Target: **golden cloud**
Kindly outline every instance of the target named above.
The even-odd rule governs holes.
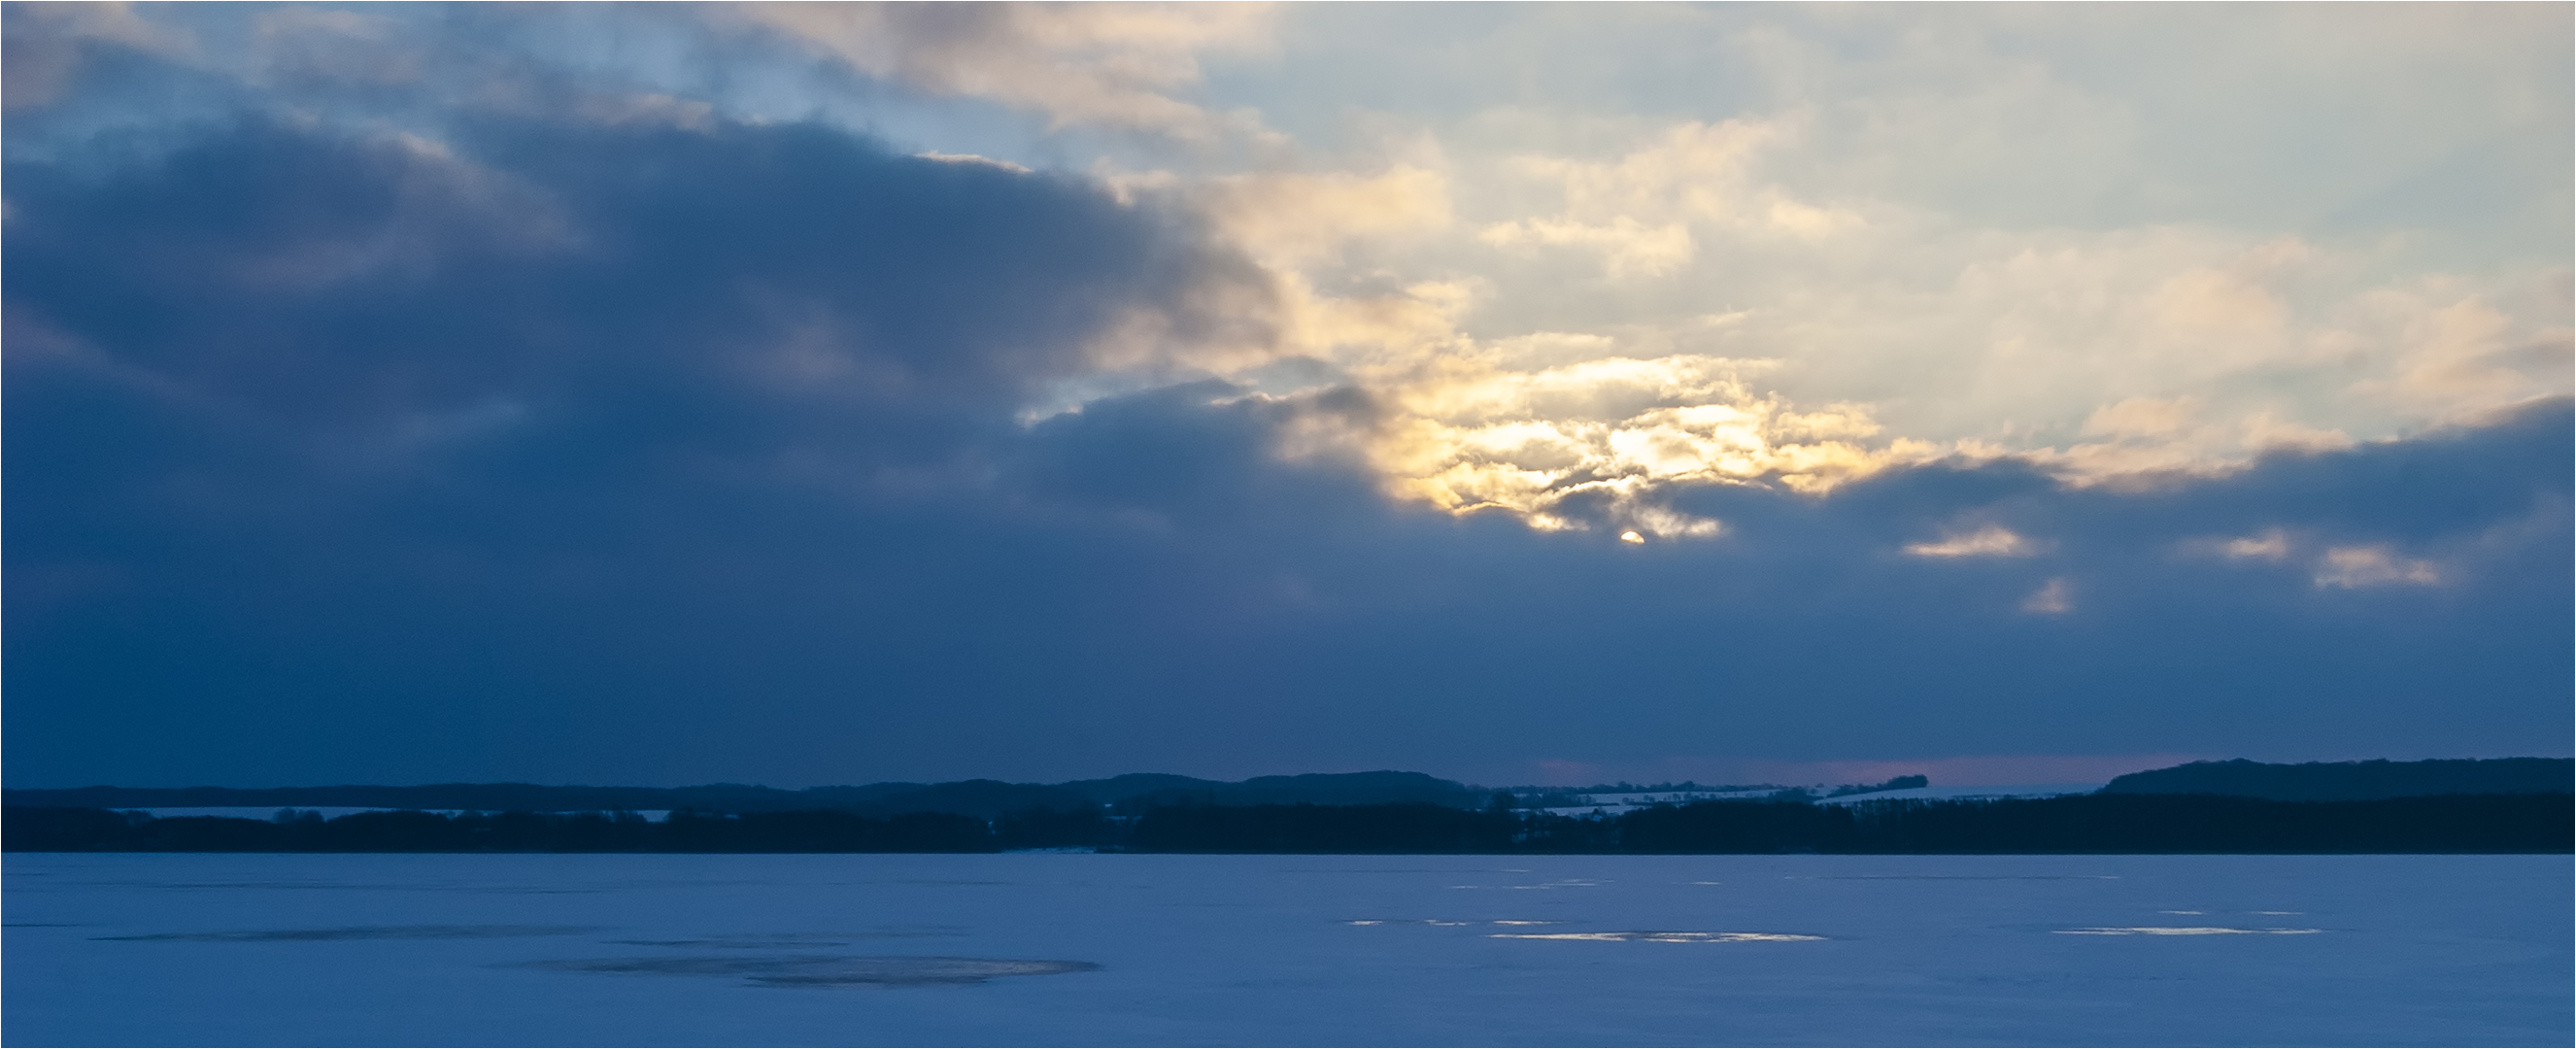
[[[1773,484],[1812,494],[1899,464],[1936,458],[1943,450],[1923,442],[1865,443],[1879,431],[1864,409],[1847,404],[1802,413],[1775,396],[1754,394],[1742,376],[1763,363],[1678,354],[1654,359],[1608,358],[1519,371],[1474,356],[1442,356],[1405,369],[1359,369],[1386,416],[1367,436],[1362,455],[1386,477],[1390,492],[1457,512],[1506,510],[1548,530],[1583,526],[1562,505],[1581,495],[1606,500],[1611,518],[1630,530],[1667,539],[1718,535],[1719,523],[1683,515],[1646,497],[1673,484]]]

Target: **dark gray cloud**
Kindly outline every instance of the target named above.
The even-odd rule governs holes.
[[[1018,418],[1054,381],[1086,373],[1093,339],[1138,310],[1191,330],[1259,324],[1263,276],[1172,217],[1121,204],[1082,180],[911,158],[822,125],[473,116],[428,137],[243,111],[148,136],[10,153],[6,258],[6,753],[12,785],[449,780],[809,783],[983,775],[1042,779],[1153,769],[1220,775],[1392,766],[1489,779],[1528,778],[1534,761],[2184,752],[2271,757],[2565,753],[2568,731],[2570,408],[2548,401],[2489,424],[2329,453],[2273,456],[2242,472],[2143,490],[2071,489],[2013,462],[1898,471],[1819,499],[1743,486],[1681,491],[1681,508],[1727,522],[1720,539],[1628,546],[1603,531],[1544,535],[1501,517],[1454,518],[1386,500],[1362,470],[1273,454],[1280,428],[1307,414],[1369,411],[1349,390],[1276,401],[1208,382],[1115,396],[1031,425]],[[2021,537],[2016,556],[1932,558],[1906,550],[1988,528]]]

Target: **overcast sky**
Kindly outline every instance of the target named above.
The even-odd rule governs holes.
[[[1491,784],[1639,780],[2078,782],[2196,757],[2316,760],[2570,754],[2571,635],[2571,10],[2564,4],[1675,6],[9,6],[5,18],[5,781],[14,786],[476,782],[809,784],[1408,769]]]

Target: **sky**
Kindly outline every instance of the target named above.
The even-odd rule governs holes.
[[[1,29],[1,555],[0,772],[12,787],[519,781],[656,785],[1414,770],[1480,783],[1847,782],[1922,771],[1941,784],[2082,782],[2203,757],[2286,761],[2570,754],[2571,718],[2573,26],[2567,5],[152,5],[8,3]]]

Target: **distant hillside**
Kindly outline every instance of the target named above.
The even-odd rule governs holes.
[[[2119,776],[2102,789],[2103,793],[2148,794],[2210,794],[2292,801],[2367,800],[2440,795],[2483,794],[2560,794],[2576,792],[2576,759],[2508,758],[2394,762],[2383,760],[2335,763],[2269,764],[2244,760],[2206,761]]]
[[[899,782],[789,790],[730,783],[674,788],[556,786],[517,783],[398,786],[354,785],[251,789],[213,787],[22,789],[0,791],[7,805],[112,809],[235,807],[262,808],[356,807],[393,809],[550,812],[687,809],[729,813],[839,811],[882,817],[915,813],[951,813],[987,819],[1029,810],[1084,811],[1108,804],[1132,810],[1179,805],[1235,806],[1302,803],[1336,805],[1424,803],[1464,808],[1481,806],[1487,795],[1465,785],[1415,772],[1378,772],[1259,777],[1237,783],[1163,774],[1140,774],[1052,785],[1011,783],[983,779],[934,784]]]

